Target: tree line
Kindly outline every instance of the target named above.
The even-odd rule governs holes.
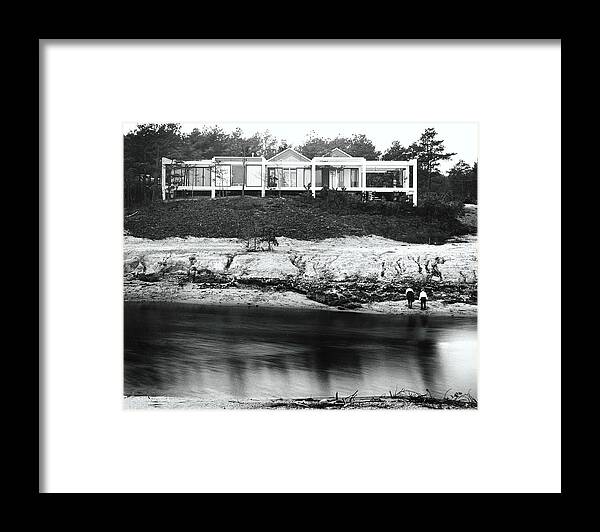
[[[145,174],[159,179],[162,157],[180,160],[191,160],[210,159],[215,156],[263,156],[268,159],[291,146],[309,158],[324,156],[336,146],[355,157],[364,157],[368,160],[403,160],[418,159],[419,187],[421,193],[428,192],[446,193],[469,202],[477,202],[477,162],[472,166],[461,159],[446,173],[442,173],[439,168],[441,162],[458,154],[445,151],[444,142],[433,127],[425,129],[418,139],[406,146],[396,140],[382,154],[365,134],[354,134],[348,137],[324,138],[312,131],[302,145],[292,146],[284,139],[278,139],[268,131],[245,135],[240,127],[228,132],[218,126],[206,126],[187,133],[182,132],[181,125],[176,123],[156,124],[140,124],[132,131],[124,135],[124,175],[126,180],[134,180]]]

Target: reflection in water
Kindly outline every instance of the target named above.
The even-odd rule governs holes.
[[[251,307],[207,307],[184,304],[154,303],[125,303],[125,395],[161,395],[223,399],[327,396],[350,393],[358,389],[361,395],[380,394],[403,388],[442,394],[449,389],[477,394],[477,339],[475,318],[444,318],[421,315],[389,316],[327,311],[270,309]]]

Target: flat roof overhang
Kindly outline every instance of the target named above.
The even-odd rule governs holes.
[[[361,165],[368,161],[364,158],[360,157],[316,157],[310,162],[320,164],[344,164],[342,163],[351,164],[356,164]]]

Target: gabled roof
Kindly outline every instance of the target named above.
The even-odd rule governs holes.
[[[352,156],[339,148],[335,147],[337,148],[332,149],[329,155],[331,157],[352,157]]]
[[[304,162],[310,162],[310,159],[305,156],[292,148],[287,148],[274,156],[267,161],[272,162],[297,161]]]

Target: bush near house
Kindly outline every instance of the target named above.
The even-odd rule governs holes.
[[[424,194],[419,194],[418,206],[416,208],[417,213],[424,218],[428,220],[435,220],[441,222],[451,223],[451,222],[464,214],[464,203],[456,199],[449,193],[426,193]]]
[[[401,202],[363,202],[341,191],[334,191],[332,195],[311,199],[300,197],[267,198],[245,197],[202,198],[195,200],[184,200],[151,204],[126,213],[124,228],[132,236],[153,239],[172,237],[219,237],[247,239],[252,234],[263,234],[265,228],[274,235],[302,240],[318,240],[337,237],[375,235],[406,242],[441,244],[451,237],[474,233],[475,229],[464,224],[452,217],[452,213],[461,211],[453,205],[444,206],[442,199],[436,199],[416,209]]]
[[[310,198],[309,203],[313,202],[321,209],[337,214],[352,214],[361,213],[386,216],[397,216],[401,215],[414,214],[413,206],[408,200],[388,201],[363,201],[360,194],[348,192],[344,190],[332,189],[324,187],[317,192],[314,200]]]

